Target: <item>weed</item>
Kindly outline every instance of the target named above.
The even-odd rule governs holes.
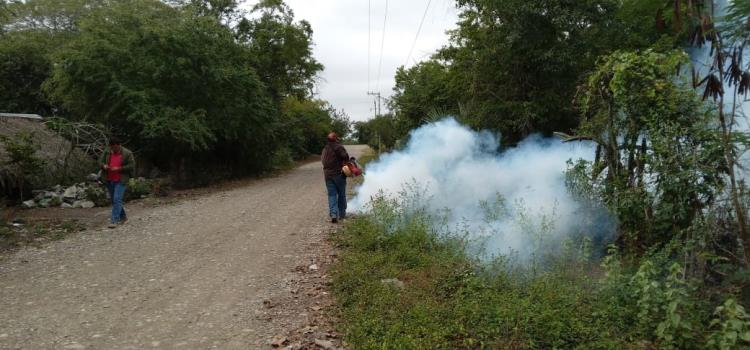
[[[727,349],[742,348],[750,338],[750,318],[736,299],[728,298],[712,315],[705,312],[710,302],[700,298],[693,282],[686,277],[685,269],[674,261],[672,251],[653,251],[638,264],[623,262],[616,248],[611,249],[600,267],[591,258],[591,240],[564,240],[560,254],[545,259],[545,264],[517,264],[512,257],[498,256],[490,260],[477,258],[466,235],[446,234],[435,229],[432,221],[440,219],[404,207],[409,201],[379,197],[371,203],[371,214],[353,219],[335,239],[342,250],[341,259],[334,271],[333,289],[339,305],[342,331],[354,349],[612,349]],[[530,227],[537,230],[553,223],[527,218]],[[394,279],[404,282],[401,288],[388,283]]]
[[[66,221],[54,222],[41,221],[24,225],[14,226],[10,226],[0,222],[0,252],[14,250],[20,247],[27,246],[39,246],[47,242],[62,239],[73,233],[85,230],[85,226],[77,220],[64,220]]]

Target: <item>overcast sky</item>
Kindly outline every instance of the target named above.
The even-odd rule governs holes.
[[[344,109],[354,121],[369,119],[373,114],[373,97],[366,94],[368,90],[368,0],[284,0],[292,9],[297,20],[304,19],[310,22],[314,32],[314,55],[326,68],[321,74],[318,91],[320,98],[327,100],[338,109]],[[392,94],[396,69],[405,63],[429,0],[389,0],[380,75],[378,81],[378,63],[380,58],[386,0],[369,0],[371,8],[370,55],[370,78],[369,91],[379,91],[385,98]],[[413,65],[415,61],[427,59],[432,52],[449,42],[445,30],[454,28],[457,17],[454,0],[432,0],[408,65]],[[246,4],[251,5],[258,2],[250,0]]]

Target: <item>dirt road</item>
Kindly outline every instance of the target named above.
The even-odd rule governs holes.
[[[315,296],[307,294],[292,297],[290,291],[299,267],[310,268],[324,248],[326,236],[334,228],[327,220],[327,206],[320,162],[308,164],[280,176],[256,181],[249,185],[134,213],[127,224],[112,230],[104,228],[87,231],[62,241],[53,242],[41,249],[25,248],[0,261],[0,349],[249,349],[268,348],[271,338],[310,321],[306,310]],[[360,154],[366,148],[359,146],[348,146],[350,154]]]

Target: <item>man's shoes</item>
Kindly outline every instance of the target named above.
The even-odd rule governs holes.
[[[117,224],[113,223],[110,223],[107,227],[111,229],[113,229],[117,227]]]
[[[338,219],[336,218],[332,218],[331,221],[331,223],[335,223],[334,224],[338,223]]]

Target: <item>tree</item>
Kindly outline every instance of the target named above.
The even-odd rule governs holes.
[[[354,127],[357,137],[359,143],[367,144],[379,151],[383,151],[394,147],[399,139],[404,136],[398,130],[396,118],[391,114],[377,116],[367,121],[354,123]]]
[[[343,139],[348,137],[351,132],[352,124],[349,116],[343,109],[337,110],[330,104],[326,103],[328,113],[331,119],[331,123],[330,130],[336,133],[339,137]]]
[[[26,1],[14,1],[6,8],[12,12],[11,20],[6,25],[10,31],[29,30],[43,30],[51,33],[72,32],[77,31],[80,20],[96,9],[111,3],[109,1],[93,0],[28,0]],[[112,3],[121,2],[124,0],[112,0]]]
[[[0,0],[0,35],[6,32],[6,26],[11,20],[14,15],[13,8],[20,3],[20,0]]]
[[[391,107],[398,117],[402,130],[408,130],[418,127],[428,120],[428,116],[434,111],[439,111],[447,113],[457,113],[459,108],[459,93],[451,90],[451,85],[449,79],[449,67],[435,60],[421,62],[407,70],[401,67],[396,71],[394,93],[391,100]]]
[[[324,101],[318,100],[301,100],[295,97],[289,97],[284,102],[282,106],[282,119],[285,143],[292,152],[293,157],[298,159],[311,154],[318,154],[325,145],[326,136],[333,128],[334,120],[332,112],[336,112]]]
[[[678,50],[667,54],[648,51],[642,53],[620,52],[605,57],[583,88],[580,101],[584,118],[578,131],[578,137],[596,142],[596,159],[589,167],[579,164],[579,171],[587,171],[593,185],[618,218],[623,233],[621,237],[627,250],[640,254],[647,247],[661,246],[682,234],[696,222],[723,192],[728,165],[723,157],[721,135],[713,122],[714,114],[700,100],[690,87],[676,80],[677,67],[687,62],[687,56]]]
[[[608,40],[614,36],[618,1],[611,0],[562,1],[532,0],[514,0],[501,2],[489,0],[458,0],[462,10],[457,29],[451,33],[451,44],[439,52],[435,58],[447,61],[451,69],[450,86],[455,91],[464,91],[460,102],[472,108],[470,112],[476,116],[478,126],[502,131],[505,143],[512,143],[533,132],[549,133],[559,130],[570,130],[578,124],[577,114],[571,102],[581,78],[593,65],[597,57],[611,48],[612,44]]]
[[[185,168],[178,164],[190,158],[198,163],[208,160],[233,165],[236,172],[263,169],[275,146],[271,141],[278,125],[275,121],[277,115],[259,78],[249,63],[254,61],[253,53],[236,43],[232,32],[213,18],[199,16],[166,5],[154,0],[138,0],[99,9],[81,23],[79,36],[56,56],[58,62],[45,89],[78,118],[111,126],[115,131],[127,135],[150,158],[158,164],[172,164],[172,168]]]
[[[233,22],[241,19],[242,15],[238,8],[239,4],[237,0],[166,0],[167,3],[177,6],[191,7],[199,16],[206,16],[215,18],[221,21],[228,26]]]
[[[50,59],[50,55],[56,46],[55,36],[44,32],[34,31],[24,31],[5,34],[0,41],[0,111],[23,113],[32,113],[47,116],[54,114],[56,109],[41,90],[42,83],[50,76],[52,64]]]
[[[258,17],[254,19],[243,18],[235,29],[238,40],[248,47],[254,60],[254,66],[264,84],[268,87],[274,100],[280,105],[284,98],[290,96],[302,99],[310,97],[314,86],[314,76],[324,68],[312,55],[312,28],[307,21],[294,22],[294,15],[290,8],[280,0],[262,0],[252,8],[251,14]]]
[[[18,190],[18,198],[23,198],[25,191],[39,179],[44,163],[37,155],[40,145],[34,142],[34,133],[20,132],[12,136],[8,135],[0,135],[0,142],[4,145],[6,156],[0,163],[4,166],[0,170],[0,188],[3,188],[3,193],[12,193],[13,190]]]
[[[49,0],[30,0],[25,2],[15,1],[3,1],[0,10],[0,24],[2,28],[0,39],[0,111],[34,113],[47,116],[56,114],[60,108],[49,100],[42,90],[42,83],[51,75],[52,56],[58,49],[77,35],[79,21],[101,2],[82,0],[53,1]]]

